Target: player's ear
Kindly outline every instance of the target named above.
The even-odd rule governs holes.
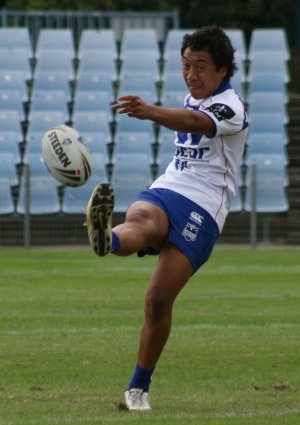
[[[227,74],[228,70],[229,69],[225,66],[222,66],[219,71],[219,72],[223,79],[224,79]]]

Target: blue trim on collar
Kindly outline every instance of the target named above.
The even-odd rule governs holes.
[[[213,94],[213,96],[217,95],[224,92],[225,91],[229,89],[232,89],[232,87],[229,81],[225,81],[227,82],[223,82],[219,87]]]

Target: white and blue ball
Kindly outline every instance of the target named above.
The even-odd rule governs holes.
[[[93,164],[91,155],[79,134],[74,128],[64,125],[59,125],[59,126],[49,129],[44,135],[42,139],[42,155],[44,162],[52,176],[65,186],[80,186],[86,183],[91,176]]]

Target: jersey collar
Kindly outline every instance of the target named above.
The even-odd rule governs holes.
[[[213,96],[215,96],[222,93],[227,90],[230,89],[232,89],[232,87],[229,81],[226,81],[222,83],[221,84],[218,88],[213,94]]]

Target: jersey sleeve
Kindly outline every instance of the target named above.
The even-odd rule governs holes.
[[[200,110],[202,112],[209,116],[215,124],[216,131],[215,136],[224,135],[231,135],[236,133],[242,130],[244,126],[245,116],[245,112],[244,105],[235,93],[234,96],[217,96],[211,99],[210,104],[203,104]]]

